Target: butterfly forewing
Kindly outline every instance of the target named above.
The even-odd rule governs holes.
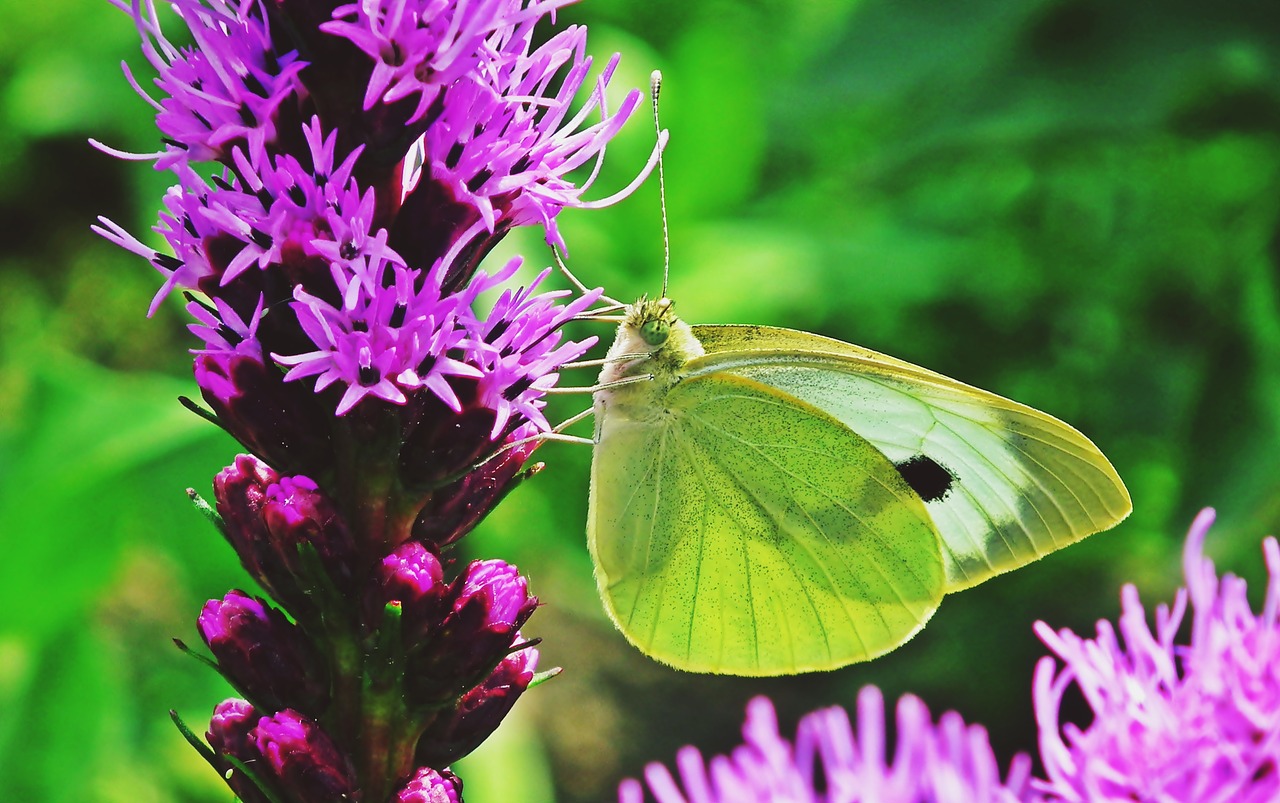
[[[1112,466],[1090,441],[1068,425],[1044,413],[896,359],[838,341],[792,330],[743,326],[693,327],[707,354],[688,363],[689,376],[720,376],[729,373],[756,381],[818,407],[875,445],[923,499],[942,538],[948,591],[958,590],[1019,566],[1121,521],[1132,509],[1128,493]]]
[[[640,422],[598,406],[588,535],[602,595],[618,627],[643,651],[682,669],[752,675],[769,675],[833,668],[888,652],[910,638],[936,609],[945,587],[942,545],[923,503],[881,451],[821,409],[761,384],[728,374],[711,374],[679,383],[665,396],[662,415]]]

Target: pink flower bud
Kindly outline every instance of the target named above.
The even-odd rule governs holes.
[[[394,601],[401,604],[401,625],[404,642],[408,649],[421,644],[436,627],[445,612],[445,595],[448,589],[443,579],[443,569],[437,557],[425,546],[415,541],[410,541],[403,544],[381,561],[375,572],[375,581],[366,596],[366,620],[372,627],[381,621],[383,607]]]
[[[529,618],[537,605],[537,598],[528,594],[527,583],[515,567],[500,560],[474,561],[456,583],[450,611],[446,614],[429,649],[411,663],[408,683],[411,695],[423,702],[446,700],[461,694],[486,677],[511,649],[517,638],[519,629]]]
[[[216,705],[206,737],[211,748],[222,759],[219,764],[229,788],[244,803],[268,803],[268,799],[252,780],[235,768],[226,758],[230,757],[250,766],[260,761],[261,757],[252,741],[251,732],[263,716],[246,701],[233,697]]]
[[[319,710],[328,697],[328,687],[322,662],[303,633],[278,610],[269,606],[264,600],[233,590],[221,600],[209,600],[200,614],[197,625],[202,637],[213,653],[221,670],[248,695],[270,710],[291,707],[309,711]]]
[[[391,803],[461,803],[462,782],[448,770],[438,771],[429,767],[422,767],[416,771],[412,779],[391,797]]]
[[[356,790],[355,773],[350,761],[317,723],[292,710],[283,710],[272,716],[262,718],[252,732],[253,739],[269,770],[288,800],[305,801],[338,801],[352,798]]]

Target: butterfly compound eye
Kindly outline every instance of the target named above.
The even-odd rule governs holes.
[[[670,324],[666,321],[662,319],[651,319],[644,322],[639,328],[639,332],[642,339],[651,346],[661,346],[668,339],[670,331]]]

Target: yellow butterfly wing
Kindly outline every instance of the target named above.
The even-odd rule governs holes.
[[[879,449],[815,406],[749,379],[713,371],[674,384],[645,415],[630,415],[598,394],[588,533],[599,589],[608,613],[630,642],[647,654],[684,670],[760,676],[830,669],[871,658],[898,647],[922,627],[939,604],[946,585],[940,541],[923,503]]]
[[[1058,419],[1026,406],[877,352],[804,332],[759,326],[696,326],[692,332],[707,353],[686,363],[686,377],[735,375],[761,383],[821,409],[870,442],[892,462],[921,495],[942,539],[948,592],[966,588],[1119,523],[1132,509],[1129,494],[1111,464],[1085,436]]]

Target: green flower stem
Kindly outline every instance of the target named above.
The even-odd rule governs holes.
[[[414,745],[426,725],[410,714],[404,698],[403,679],[407,668],[401,637],[401,607],[397,604],[388,604],[384,610],[383,624],[367,657],[362,687],[363,700],[361,737],[357,771],[366,781],[366,790],[373,800],[383,800],[390,794],[394,783],[411,775],[414,769]]]

